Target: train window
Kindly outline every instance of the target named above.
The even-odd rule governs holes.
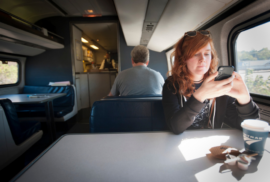
[[[235,42],[235,62],[236,70],[242,77],[245,81],[250,93],[265,96],[270,96],[270,36],[269,32],[270,28],[270,21],[264,23],[240,32]]]
[[[168,65],[168,76],[171,76],[172,74],[172,69],[174,64],[175,56],[174,55],[170,55],[168,59],[167,57],[168,61],[167,59]]]
[[[168,72],[168,76],[171,76],[171,71],[174,64],[175,57],[174,54],[174,49],[172,49],[167,52],[166,53],[167,58]]]
[[[14,85],[18,83],[19,81],[19,66],[18,62],[14,61],[6,60],[1,60],[0,58],[0,86],[10,85]]]
[[[171,59],[171,66],[173,67],[175,59],[175,56],[172,56]]]

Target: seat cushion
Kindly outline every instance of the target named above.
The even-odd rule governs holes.
[[[35,133],[39,131],[41,127],[41,126],[40,122],[36,121],[20,121],[20,126],[22,131],[21,136],[21,142],[23,142],[33,135]]]
[[[62,117],[71,112],[72,112],[73,108],[74,107],[55,107],[54,110],[54,116],[58,118]]]

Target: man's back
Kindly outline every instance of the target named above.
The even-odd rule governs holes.
[[[162,89],[164,82],[164,80],[160,73],[142,65],[138,66],[135,66],[129,69],[125,70],[118,74],[117,78],[116,78],[112,88],[111,91],[112,95],[116,96],[121,95],[121,96],[132,95],[143,95],[156,94],[160,94],[162,93]]]

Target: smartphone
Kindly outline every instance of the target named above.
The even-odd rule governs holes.
[[[215,81],[217,81],[225,79],[231,77],[234,70],[234,67],[232,66],[219,66],[218,71],[218,75],[219,76],[215,77]]]

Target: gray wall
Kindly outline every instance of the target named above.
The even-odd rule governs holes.
[[[39,55],[32,57],[28,57],[26,61],[25,74],[25,85],[33,85],[37,86],[48,85],[49,82],[64,81],[68,81],[73,82],[72,71],[72,67],[70,37],[70,31],[69,22],[67,18],[59,17],[50,18],[44,19],[36,23],[36,24],[49,30],[63,37],[64,37],[64,49],[47,50],[43,53]]]
[[[161,73],[165,80],[167,78],[166,75],[168,71],[167,61],[166,54],[165,52],[159,52],[151,51],[150,49],[150,61],[148,67]],[[130,54],[134,46],[127,46],[123,33],[121,27],[119,27],[119,31],[120,47],[120,51],[121,67],[121,71],[132,67]]]

